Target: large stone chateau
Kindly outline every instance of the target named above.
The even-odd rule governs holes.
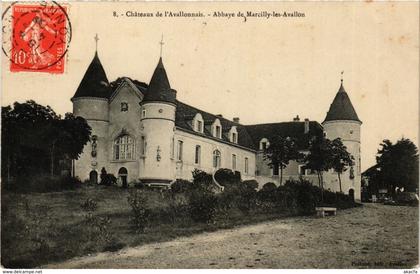
[[[293,121],[251,125],[242,125],[237,117],[232,121],[176,100],[176,91],[171,88],[161,57],[148,84],[125,77],[109,82],[104,69],[96,53],[72,99],[74,115],[85,117],[92,129],[92,141],[85,146],[83,154],[74,164],[74,175],[82,179],[97,181],[102,168],[118,177],[119,184],[136,180],[156,184],[168,184],[178,178],[191,179],[193,169],[198,169],[211,173],[221,168],[227,168],[241,173],[242,179],[256,179],[261,187],[265,182],[279,183],[279,168],[270,168],[263,159],[263,149],[269,145],[270,136],[277,135],[296,138],[301,152],[307,151],[310,138],[323,133],[330,139],[340,137],[355,160],[355,166],[342,174],[342,186],[344,192],[354,196],[356,200],[360,200],[361,177],[360,148],[360,129],[362,123],[359,119],[345,90],[342,82],[323,123],[307,120],[301,121],[297,116]],[[296,179],[302,176],[317,184],[318,180],[316,173],[304,168],[304,164],[292,162],[283,170],[283,181],[292,178]],[[325,188],[334,191],[339,191],[338,175],[331,171],[324,174]]]

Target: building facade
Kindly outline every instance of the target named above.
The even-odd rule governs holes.
[[[360,131],[361,123],[342,84],[322,124],[306,119],[302,122],[297,116],[293,121],[267,124],[242,125],[237,117],[232,121],[186,104],[176,99],[176,92],[171,86],[161,57],[148,84],[125,77],[109,82],[97,53],[96,53],[72,99],[74,115],[84,117],[92,129],[92,139],[85,147],[81,156],[74,164],[74,175],[83,180],[87,179],[96,182],[102,169],[115,175],[120,184],[137,180],[150,184],[167,185],[177,179],[192,179],[192,170],[199,169],[212,174],[220,168],[225,168],[240,172],[243,180],[256,179],[261,187],[266,182],[278,183],[279,173],[277,168],[270,168],[263,158],[263,150],[269,145],[270,137],[276,135],[295,138],[299,149],[304,153],[308,151],[310,139],[323,133],[330,139],[340,137],[355,160],[355,166],[342,174],[343,192],[353,194],[356,199],[360,199],[361,174],[360,169]],[[305,170],[303,163],[291,162],[283,171],[284,181],[291,178],[296,179],[302,176],[317,184],[317,176],[309,170]],[[325,188],[334,191],[339,191],[338,176],[333,172],[325,172]]]

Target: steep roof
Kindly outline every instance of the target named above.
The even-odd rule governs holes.
[[[351,120],[361,122],[358,117],[356,112],[350,100],[350,99],[343,86],[342,82],[339,89],[328,111],[325,119],[323,123],[327,121],[346,120]]]
[[[156,101],[165,102],[176,103],[176,91],[171,89],[167,75],[165,69],[163,65],[162,58],[160,57],[158,64],[155,70],[151,79],[143,101],[147,102],[148,101]]]
[[[94,57],[84,75],[73,97],[73,98],[84,97],[109,98],[111,91],[109,86],[109,82],[103,67],[99,59],[97,52],[96,52]]]
[[[228,134],[227,134],[231,127],[236,126],[238,134],[238,145],[252,149],[254,149],[253,141],[246,130],[245,126],[234,122],[217,115],[212,114],[186,104],[176,100],[176,114],[175,123],[178,127],[194,132],[192,121],[196,114],[199,113],[202,115],[205,125],[208,125],[212,123],[217,119],[219,119],[221,123],[222,127],[222,140],[228,142],[229,142]],[[204,127],[204,133],[196,133],[207,137],[214,138],[208,128]]]
[[[323,134],[323,128],[318,122],[314,121],[309,121],[309,129],[308,133],[305,133],[305,122],[300,122],[294,121],[292,122],[287,122],[273,123],[263,124],[249,125],[245,126],[246,129],[253,141],[253,146],[256,151],[259,147],[259,143],[261,139],[266,138],[270,141],[270,137],[275,136],[289,137],[297,139],[297,144],[299,149],[305,149],[309,147],[309,143],[310,139],[314,136],[318,136]]]

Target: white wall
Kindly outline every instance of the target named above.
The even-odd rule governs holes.
[[[175,145],[178,139],[179,140],[183,141],[183,157],[182,162],[177,162],[175,159],[177,171],[176,177],[179,178],[190,180],[192,179],[192,171],[197,168],[197,169],[212,173],[216,170],[213,167],[213,151],[217,149],[221,152],[221,164],[220,168],[225,168],[232,169],[232,154],[236,154],[236,171],[242,172],[241,173],[242,180],[255,179],[255,153],[246,149],[227,144],[211,139],[199,136],[195,134],[187,132],[181,129],[177,129],[175,132]],[[195,164],[195,149],[196,145],[201,145],[201,160],[199,164]],[[248,173],[245,175],[245,157],[248,157]]]

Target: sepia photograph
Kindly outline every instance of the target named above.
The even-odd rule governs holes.
[[[3,271],[75,269],[337,269],[345,270],[393,269],[401,273],[417,273],[419,261],[419,160],[418,149],[419,117],[419,2],[356,1],[330,2],[133,2],[20,1],[2,3],[1,138],[1,264]]]

